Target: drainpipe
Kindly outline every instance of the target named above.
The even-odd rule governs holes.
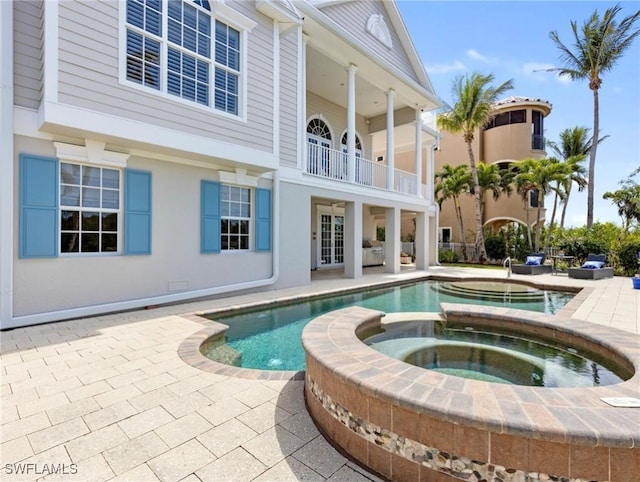
[[[280,202],[279,198],[280,182],[279,173],[276,169],[273,173],[273,198],[272,251],[272,273],[269,278],[217,287],[133,300],[121,302],[117,302],[46,313],[29,315],[14,318],[2,326],[3,329],[12,328],[68,319],[109,313],[113,312],[140,308],[162,304],[178,302],[205,297],[267,286],[275,284],[279,278],[280,224]],[[9,2],[0,2],[2,4],[12,4]]]

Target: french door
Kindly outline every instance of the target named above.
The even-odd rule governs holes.
[[[318,256],[317,264],[319,268],[328,268],[344,266],[344,222],[345,220],[344,213],[337,214],[332,212],[328,212],[318,211],[318,231],[319,231],[317,252]]]

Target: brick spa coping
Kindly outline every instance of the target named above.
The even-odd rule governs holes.
[[[307,357],[341,381],[355,387],[366,394],[411,411],[482,430],[560,443],[637,449],[640,445],[640,409],[613,407],[602,401],[602,397],[638,397],[640,384],[640,335],[568,317],[564,314],[550,315],[515,309],[448,303],[441,303],[444,319],[472,324],[481,318],[483,324],[510,322],[534,332],[543,329],[553,329],[557,338],[569,341],[579,348],[580,338],[600,353],[614,356],[618,362],[633,370],[634,374],[629,380],[616,384],[598,387],[574,388],[559,388],[507,385],[460,378],[417,367],[386,356],[363,343],[357,336],[358,332],[378,327],[384,313],[360,307],[350,307],[328,313],[313,320],[305,327],[302,337]]]

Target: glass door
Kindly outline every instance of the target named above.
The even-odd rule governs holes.
[[[319,213],[318,219],[318,223],[320,235],[318,238],[318,267],[324,268],[333,267],[338,267],[344,264],[344,214]]]

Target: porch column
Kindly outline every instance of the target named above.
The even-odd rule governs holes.
[[[427,165],[426,188],[426,198],[430,201],[434,201],[434,179],[435,175],[434,168],[434,152],[437,146],[433,145],[428,145],[426,150],[427,154]]]
[[[385,272],[390,273],[400,273],[400,262],[401,244],[400,240],[401,232],[401,222],[400,209],[396,207],[385,209]]]
[[[394,177],[394,171],[395,167],[394,162],[394,89],[390,89],[386,92],[387,104],[387,182],[387,189],[393,191],[395,186]]]
[[[423,161],[422,156],[422,126],[421,109],[416,109],[416,115],[415,150],[415,170],[417,179],[416,194],[419,197],[423,197],[422,184],[422,165]]]
[[[309,168],[308,163],[307,143],[306,134],[307,125],[306,112],[306,64],[308,36],[303,33],[302,26],[298,27],[298,90],[297,94],[298,108],[299,124],[298,134],[299,150],[298,167],[307,173]]]
[[[416,269],[421,270],[426,270],[429,265],[429,217],[427,212],[418,212],[416,215],[416,228],[414,244],[415,248],[415,261]]]
[[[356,111],[355,84],[357,67],[351,63],[347,70],[348,74],[347,103],[347,178],[350,183],[355,183],[355,150],[356,128]]]
[[[345,202],[344,251],[344,272],[346,278],[355,279],[361,278],[363,273],[362,264],[362,240],[363,206],[361,201]]]

